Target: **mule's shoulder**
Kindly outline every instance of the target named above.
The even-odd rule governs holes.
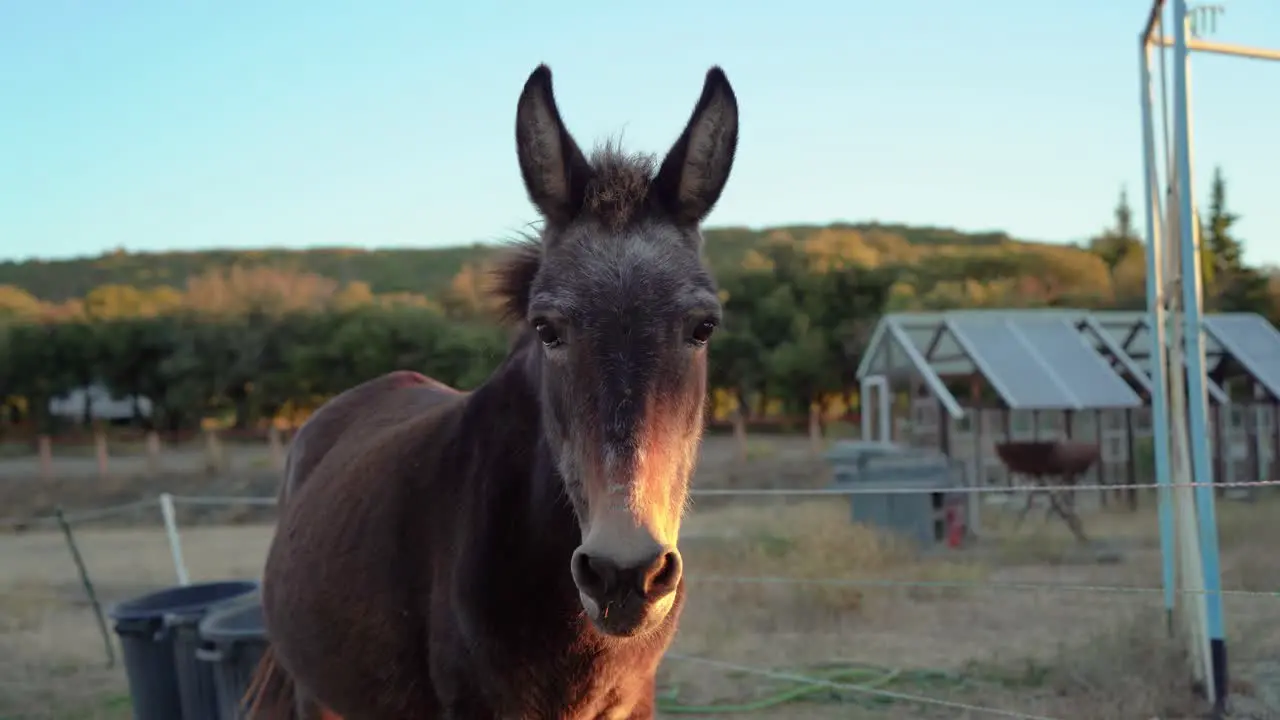
[[[357,386],[353,389],[368,387],[372,392],[413,387],[420,387],[433,390],[452,395],[462,394],[462,392],[440,381],[416,371],[408,370],[396,370],[372,379]]]
[[[415,371],[399,370],[365,381],[335,396],[320,406],[303,425],[299,433],[318,426],[337,423],[342,425],[412,417],[433,406],[445,401],[462,397],[465,393]]]
[[[416,371],[406,370],[397,370],[366,382],[365,384],[382,384],[397,388],[420,386],[451,394],[460,394],[460,391],[440,381]]]

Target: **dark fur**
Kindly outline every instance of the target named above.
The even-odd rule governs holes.
[[[650,154],[625,154],[617,147],[608,143],[592,154],[591,162],[594,172],[585,192],[584,210],[596,218],[613,232],[619,232],[641,216],[649,207],[649,190],[657,168],[657,160]]]
[[[570,567],[605,479],[651,499],[654,518],[677,518],[683,507],[705,392],[705,353],[685,340],[690,326],[718,313],[712,279],[700,260],[697,226],[718,196],[729,166],[715,168],[710,181],[653,174],[654,161],[606,149],[586,161],[561,125],[522,100],[517,136],[526,186],[547,223],[540,239],[517,242],[495,273],[495,289],[510,320],[553,310],[568,346],[562,351],[547,350],[527,324],[501,367],[473,393],[459,393],[417,373],[398,372],[361,384],[328,401],[300,428],[290,448],[277,528],[265,567],[262,596],[270,646],[254,680],[255,718],[276,720],[336,717],[354,720],[653,718],[655,670],[676,629],[685,590],[677,583],[671,609],[641,628],[604,631],[585,612]],[[723,75],[710,74],[699,109],[714,100],[736,143],[736,105]],[[550,74],[540,67],[525,87],[550,102]],[[668,171],[687,174],[695,158],[691,155]],[[635,610],[634,600],[623,598],[616,610]],[[721,126],[703,121],[700,138]],[[602,478],[605,456],[617,458]]]

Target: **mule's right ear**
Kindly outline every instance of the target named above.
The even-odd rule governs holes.
[[[684,130],[666,155],[652,186],[658,200],[670,212],[677,223],[698,224],[708,215],[720,196],[732,169],[738,140],[738,107],[734,92],[723,70],[716,65],[707,72],[702,93]]]
[[[566,224],[576,216],[582,205],[592,169],[579,147],[565,128],[554,99],[550,69],[544,64],[538,66],[530,75],[519,98],[516,122],[516,136],[518,157],[524,184],[531,201],[547,221],[554,224]]]

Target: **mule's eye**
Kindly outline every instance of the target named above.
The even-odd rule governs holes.
[[[690,337],[691,344],[698,346],[702,346],[706,344],[716,329],[716,322],[709,319],[701,322],[694,329]]]
[[[540,341],[548,348],[553,348],[563,344],[555,328],[548,322],[544,320],[536,320],[533,325]]]

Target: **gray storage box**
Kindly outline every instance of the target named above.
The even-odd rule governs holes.
[[[913,540],[923,550],[945,542],[947,536],[946,509],[951,506],[959,511],[970,505],[964,493],[954,491],[963,486],[963,468],[945,456],[934,452],[880,442],[841,442],[832,447],[825,457],[832,465],[836,487],[853,487],[860,491],[850,496],[852,522],[865,524],[898,534]]]

